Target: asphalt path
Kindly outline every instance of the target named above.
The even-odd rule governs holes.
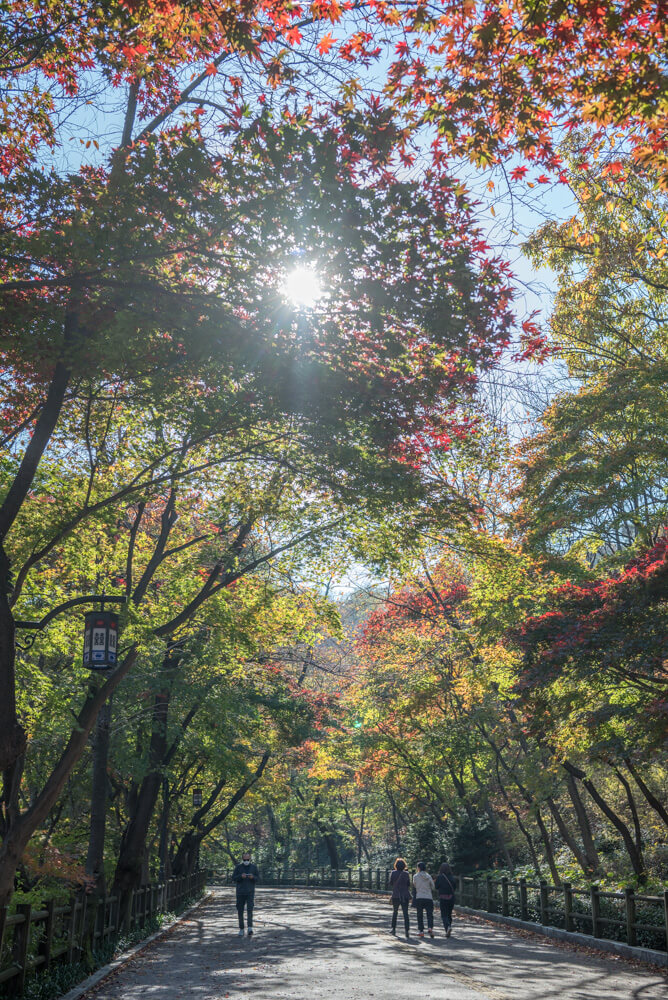
[[[437,925],[435,938],[418,939],[413,910],[410,941],[389,936],[391,907],[383,899],[345,892],[257,890],[254,938],[239,938],[232,890],[220,889],[164,938],[155,942],[86,996],[100,1000],[320,1000],[562,1000],[668,1000],[668,983],[662,975],[614,958],[601,958],[516,934],[482,922],[456,916],[451,939]]]

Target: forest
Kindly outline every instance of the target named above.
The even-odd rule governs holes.
[[[114,0],[101,6],[82,0],[8,0],[0,6],[0,393],[0,766],[0,906],[112,890],[127,902],[142,884],[199,869],[226,870],[249,848],[260,868],[391,866],[396,856],[452,864],[457,873],[496,871],[588,886],[664,888],[667,870],[668,458],[668,20],[660,0],[457,0]],[[113,634],[97,667],[90,634],[97,617]]]

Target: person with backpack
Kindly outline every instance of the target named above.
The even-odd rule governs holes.
[[[410,878],[405,861],[401,858],[397,858],[394,864],[394,869],[391,874],[389,882],[392,892],[391,898],[393,909],[391,932],[395,936],[399,907],[403,914],[406,940],[409,938],[409,916],[408,909],[411,895],[410,886]]]
[[[417,911],[418,931],[418,937],[424,938],[424,915],[426,911],[429,937],[434,937],[433,922],[433,892],[435,888],[434,881],[427,871],[425,862],[418,862],[417,871],[412,879],[415,892],[415,903]]]
[[[259,871],[256,865],[251,862],[250,852],[245,851],[242,856],[242,862],[235,867],[232,874],[232,879],[236,884],[236,903],[239,925],[239,936],[244,937],[244,907],[247,911],[248,937],[253,936],[253,915],[255,887],[259,879]]]
[[[449,864],[445,862],[439,867],[439,872],[435,881],[435,888],[439,896],[440,911],[447,937],[451,937],[452,921],[452,913],[455,901],[455,877]]]

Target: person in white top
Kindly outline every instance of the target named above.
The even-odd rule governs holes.
[[[434,938],[433,921],[434,906],[433,901],[433,893],[435,886],[433,879],[426,870],[426,864],[418,861],[417,870],[413,878],[413,883],[416,895],[415,900],[417,912],[418,932],[418,937],[424,938],[424,915],[426,911],[428,931],[430,936]]]

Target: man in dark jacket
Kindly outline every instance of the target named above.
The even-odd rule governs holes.
[[[236,901],[239,923],[239,936],[244,937],[244,906],[247,910],[248,937],[253,936],[253,912],[255,887],[259,879],[259,872],[257,867],[251,860],[250,852],[244,852],[242,856],[242,862],[235,867],[231,878],[236,884]]]

